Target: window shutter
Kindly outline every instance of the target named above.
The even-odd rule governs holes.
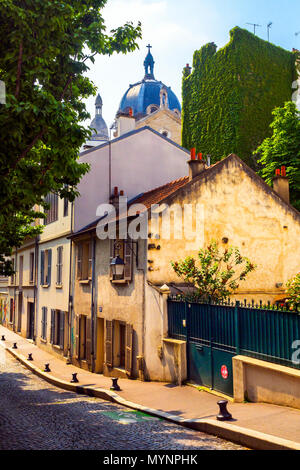
[[[51,324],[50,339],[50,343],[53,344],[54,344],[55,327],[55,313],[56,313],[54,309],[51,309]]]
[[[133,326],[130,324],[126,323],[126,340],[125,361],[125,368],[126,372],[130,377],[132,373],[132,355],[133,335]]]
[[[48,313],[48,309],[49,308],[45,307],[45,320],[44,324],[45,330],[45,340],[47,340],[47,321]]]
[[[107,366],[112,367],[113,367],[113,321],[110,321],[106,320],[106,339],[105,343],[106,357],[106,362]]]
[[[77,315],[75,315],[75,356],[78,360],[79,358],[79,352],[80,348],[79,339],[79,316]]]
[[[44,331],[45,315],[45,307],[42,307],[42,331],[41,336],[44,340],[45,339],[44,337],[44,333],[45,329]]]
[[[78,279],[82,279],[82,261],[83,247],[81,243],[79,243],[77,249],[77,277]]]
[[[132,277],[132,243],[130,240],[126,240],[124,244],[124,260],[125,264],[124,269],[124,280],[131,281]]]
[[[51,271],[52,255],[52,251],[50,248],[48,251],[48,268],[47,279],[47,283],[50,287],[51,283]]]
[[[91,318],[86,318],[86,359],[89,364],[91,363],[91,349],[92,345],[91,338]]]
[[[43,251],[41,251],[41,274],[40,272],[41,276],[40,283],[42,285],[44,285],[44,266],[45,252]]]
[[[88,279],[92,279],[92,240],[89,244],[89,254],[88,271]]]
[[[63,349],[64,347],[64,325],[65,313],[62,311],[59,312],[60,318],[60,333],[59,331],[60,337],[60,348]]]
[[[109,241],[110,249],[110,255],[109,268],[110,276],[110,280],[113,280],[113,277],[111,265],[112,260],[114,257],[114,252],[115,240],[110,239]]]

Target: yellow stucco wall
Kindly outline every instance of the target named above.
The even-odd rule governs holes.
[[[152,239],[148,242],[160,246],[160,250],[156,249],[149,250],[148,257],[152,261],[151,266],[154,270],[148,273],[148,278],[153,284],[160,285],[170,282],[180,282],[170,264],[171,260],[177,261],[189,255],[197,256],[197,249],[206,245],[213,239],[217,240],[224,248],[230,245],[236,246],[241,250],[241,254],[250,258],[257,266],[256,272],[250,273],[245,282],[241,283],[235,299],[274,300],[284,296],[284,287],[289,279],[299,272],[300,258],[300,214],[286,206],[282,200],[270,191],[265,191],[263,184],[254,179],[251,172],[246,172],[238,159],[234,157],[228,157],[221,171],[214,171],[212,176],[199,179],[187,185],[167,201],[172,209],[176,203],[182,207],[186,204],[200,204],[203,218],[203,223],[197,233],[199,240],[195,243],[191,240],[186,240],[190,230],[185,232],[185,237],[181,240],[175,240],[171,232],[171,239]],[[228,245],[221,242],[224,237],[228,238]],[[283,288],[275,287],[282,282]],[[149,232],[153,232],[150,225]]]

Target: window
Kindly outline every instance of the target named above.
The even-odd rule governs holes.
[[[41,275],[40,284],[43,286],[50,286],[51,284],[51,266],[52,250],[50,249],[48,250],[41,251]]]
[[[132,281],[132,270],[133,262],[132,264],[133,254],[132,240],[110,240],[110,265],[112,260],[112,259],[118,256],[124,261],[124,270],[122,276],[117,276],[112,273],[112,270],[110,266],[110,279],[113,281]]]
[[[65,312],[58,310],[51,309],[51,331],[50,340],[51,344],[58,346],[62,349],[64,349],[64,326]]]
[[[30,253],[30,267],[29,278],[29,282],[31,285],[34,281],[34,253]]]
[[[82,280],[88,280],[92,278],[92,245],[91,241],[85,241],[87,242],[82,242],[78,244],[77,249],[77,279]]]
[[[23,284],[23,260],[24,260],[23,256],[20,256],[19,259],[19,286],[22,286]]]
[[[69,201],[65,196],[64,201],[64,210],[63,208],[64,215],[63,213],[64,217],[68,216],[68,209],[69,205]],[[68,189],[68,185],[64,185],[65,189]]]
[[[57,274],[56,285],[61,286],[62,284],[62,275],[63,257],[63,247],[61,246],[57,248],[57,263],[56,268],[57,266]]]
[[[47,225],[57,220],[58,218],[58,195],[53,193],[49,193],[45,198],[45,202],[46,202],[50,205],[50,209],[45,210],[46,215],[47,215],[46,219],[44,219],[44,225]]]
[[[16,274],[14,273],[10,278],[10,283],[11,285],[15,285],[16,278]],[[10,260],[12,261],[12,269],[15,270],[15,261],[14,259]]]
[[[41,337],[44,340],[48,339],[47,338],[47,307],[42,307],[42,320]]]

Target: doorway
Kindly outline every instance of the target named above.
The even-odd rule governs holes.
[[[30,339],[34,340],[34,303],[32,302],[28,302],[28,339]]]
[[[104,357],[104,318],[97,318],[96,342],[96,355],[95,372],[98,373],[103,373]]]
[[[18,297],[18,315],[17,328],[17,332],[21,332],[22,315],[23,303],[23,293],[21,292],[19,292]]]

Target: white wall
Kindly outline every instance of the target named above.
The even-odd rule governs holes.
[[[115,186],[125,191],[125,195],[130,199],[139,194],[184,176],[188,175],[188,167],[189,153],[183,149],[171,143],[147,128],[143,128],[136,133],[123,138],[112,141],[110,145],[105,145],[81,154],[80,161],[89,163],[91,167],[90,172],[83,177],[78,187],[81,196],[75,200],[74,230],[76,231],[97,219],[96,210],[98,205],[109,200],[109,147],[111,147],[111,183],[112,191]]]

